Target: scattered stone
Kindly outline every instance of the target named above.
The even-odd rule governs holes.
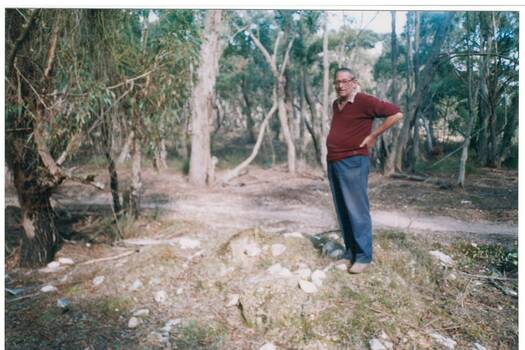
[[[327,241],[327,242],[323,244],[321,251],[323,255],[334,258],[339,258],[343,255],[344,251],[342,245],[334,241]]]
[[[161,330],[164,333],[170,333],[173,327],[173,326],[177,325],[181,323],[181,320],[179,319],[169,319]]]
[[[226,306],[229,307],[240,305],[239,304],[240,295],[236,294],[232,294],[231,296],[230,294],[229,300]]]
[[[143,286],[142,282],[138,279],[134,281],[130,288],[133,291],[137,290]]]
[[[194,249],[200,247],[200,241],[198,240],[193,239],[185,237],[181,238],[178,241],[179,244],[181,249],[185,250],[186,249]]]
[[[454,264],[454,260],[449,256],[439,251],[430,251],[429,253],[436,258],[445,265],[449,266]]]
[[[133,316],[138,317],[147,317],[149,315],[150,311],[147,309],[139,309],[133,313]]]
[[[474,343],[472,349],[475,350],[486,350],[488,349],[478,343]]]
[[[461,200],[461,204],[472,204],[472,202],[468,200]]]
[[[56,269],[60,266],[60,262],[54,261],[49,263],[48,262],[47,267],[50,269]]]
[[[300,278],[305,280],[309,279],[312,274],[312,271],[308,268],[301,268],[294,272],[300,277]]]
[[[273,244],[271,247],[271,251],[273,256],[275,257],[281,255],[286,250],[286,246],[282,244]]]
[[[147,338],[148,342],[149,343],[155,346],[155,348],[164,348],[163,344],[169,343],[169,335],[160,333],[156,331],[154,331],[149,334]]]
[[[277,349],[275,345],[272,343],[266,343],[266,344],[262,346],[262,347],[258,349],[261,350],[275,350]]]
[[[152,278],[149,282],[150,287],[151,286],[155,286],[160,284],[161,283],[161,279],[157,277],[154,278]]]
[[[457,278],[456,274],[455,274],[452,272],[445,278],[451,280],[456,280]]]
[[[436,342],[445,347],[448,349],[454,349],[457,343],[452,339],[444,336],[438,333],[432,332],[434,333],[429,333],[429,334]]]
[[[291,277],[292,275],[291,271],[286,268],[282,267],[280,263],[277,263],[268,268],[268,272],[275,276],[282,277]]]
[[[247,244],[246,243],[244,250],[244,254],[249,255],[247,256],[254,257],[260,255],[261,251],[261,250],[255,242],[251,242]]]
[[[89,248],[91,247],[91,243],[87,242],[86,243],[86,247]]]
[[[317,270],[313,272],[311,277],[312,281],[317,287],[321,287],[322,285],[323,280],[326,278],[326,273],[320,270]]]
[[[96,286],[97,286],[103,283],[105,279],[105,277],[103,276],[96,276],[93,280],[93,285]]]
[[[304,236],[299,232],[293,232],[291,233],[285,233],[284,236],[286,238],[304,238]]]
[[[183,293],[183,289],[182,288],[178,288],[176,292],[177,295],[181,295]]]
[[[157,303],[161,304],[166,302],[168,297],[166,292],[162,290],[157,292],[156,291],[154,298]]]
[[[74,265],[74,261],[70,258],[62,257],[58,259],[59,264],[68,265]]]
[[[68,311],[69,311],[70,307],[70,301],[64,298],[61,298],[57,300],[57,305],[64,313]]]
[[[316,293],[318,290],[315,284],[305,280],[299,280],[299,285],[302,290],[306,293]]]
[[[346,264],[342,263],[343,264],[339,264],[335,265],[335,268],[342,271],[346,271],[348,267],[347,266]]]
[[[341,237],[339,235],[335,233],[332,233],[328,235],[329,238],[333,240],[337,240],[336,241]]]
[[[369,340],[369,345],[371,350],[387,350],[385,346],[376,338]]]
[[[135,317],[131,317],[129,321],[128,322],[128,328],[130,328],[132,329],[137,327],[141,322],[141,320],[139,318]]]
[[[56,292],[58,290],[55,286],[49,285],[47,285],[43,287],[39,290],[44,293],[52,292]]]

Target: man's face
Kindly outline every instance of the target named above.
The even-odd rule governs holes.
[[[334,86],[337,94],[339,98],[345,98],[350,96],[353,91],[355,82],[353,77],[351,73],[346,71],[342,71],[337,73],[334,81]]]

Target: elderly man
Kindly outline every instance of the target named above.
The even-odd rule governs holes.
[[[350,261],[348,267],[350,273],[361,273],[372,262],[372,229],[368,197],[368,185],[369,163],[368,152],[374,145],[378,136],[398,122],[403,117],[398,106],[378,99],[372,96],[362,93],[352,71],[347,68],[340,68],[335,73],[334,87],[338,97],[333,104],[333,116],[329,133],[327,139],[327,171],[334,202],[346,249],[343,259]],[[377,117],[385,118],[381,125],[372,131],[373,119]]]

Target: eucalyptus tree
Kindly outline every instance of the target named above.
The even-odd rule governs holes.
[[[55,221],[55,216],[50,200],[52,194],[66,179],[101,186],[94,181],[94,176],[81,177],[75,174],[74,167],[65,170],[66,161],[78,148],[83,134],[93,131],[101,122],[101,115],[109,109],[99,105],[103,113],[99,114],[91,113],[92,104],[89,100],[98,98],[96,92],[99,81],[95,80],[90,62],[95,59],[91,51],[85,48],[90,39],[93,22],[96,18],[90,10],[74,10],[10,9],[6,11],[6,46],[8,53],[6,64],[6,159],[13,176],[22,215],[21,225],[24,233],[21,249],[21,266],[40,266],[50,261],[58,247],[59,236]]]
[[[210,132],[209,120],[211,119],[213,111],[212,104],[220,54],[219,37],[221,29],[221,10],[208,10],[206,14],[204,30],[202,33],[202,43],[200,49],[200,53],[199,66],[197,74],[197,82],[192,92],[191,102],[192,120],[192,132],[191,153],[189,175],[190,181],[196,185],[212,184],[213,180],[210,176],[213,165],[211,159]]]

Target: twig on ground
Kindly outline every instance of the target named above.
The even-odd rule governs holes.
[[[110,257],[95,259],[83,262],[77,265],[86,265],[101,262],[119,259],[130,255],[136,252],[138,252],[138,250],[132,250],[119,255]]]
[[[472,277],[483,279],[497,280],[510,281],[516,281],[519,279],[515,278],[505,277],[491,276],[485,275],[471,274],[466,272],[460,271],[458,271],[459,273]]]

